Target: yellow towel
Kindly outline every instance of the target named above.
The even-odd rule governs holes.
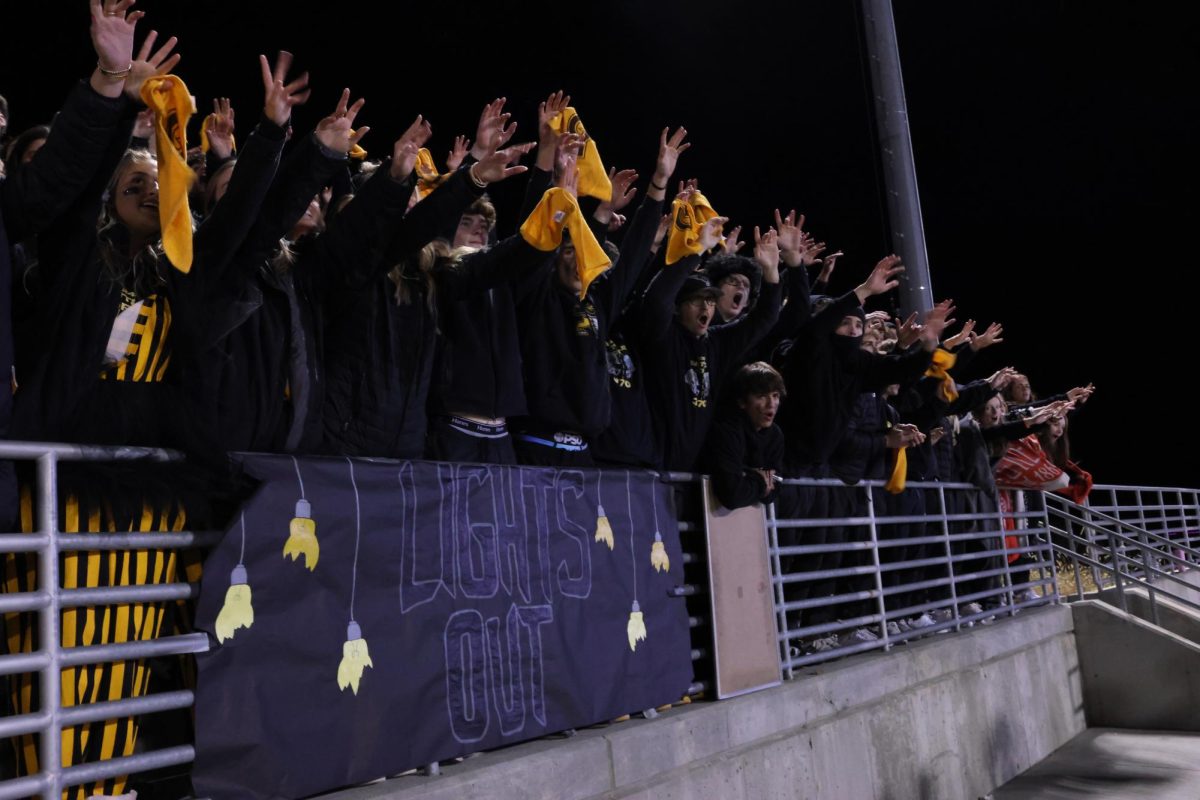
[[[939,396],[947,403],[953,402],[958,398],[958,394],[955,382],[949,373],[949,369],[953,368],[956,362],[956,355],[939,347],[933,353],[931,366],[924,372],[925,376],[940,379],[941,383],[938,389]]]
[[[581,281],[580,300],[585,297],[591,282],[608,268],[611,262],[582,216],[575,198],[561,188],[553,187],[545,192],[540,202],[520,228],[521,235],[531,246],[546,252],[555,250],[562,243],[562,234],[564,227],[569,231],[576,255],[577,272]]]
[[[907,466],[906,447],[901,447],[896,452],[895,462],[892,473],[885,486],[886,491],[893,494],[898,494],[904,491],[906,483],[907,471]]]
[[[668,238],[665,262],[669,265],[688,255],[698,254],[703,251],[700,241],[700,232],[705,222],[718,215],[704,196],[698,192],[693,192],[689,202],[674,200],[672,208],[672,223]]]
[[[417,188],[418,197],[423,200],[427,196],[450,176],[449,174],[439,174],[431,152],[426,148],[419,148],[415,165],[415,171],[418,177]]]
[[[153,112],[159,174],[159,213],[163,248],[170,262],[183,273],[190,271],[192,260],[192,221],[187,196],[196,175],[187,164],[186,126],[195,109],[188,89],[180,78],[170,75],[148,78],[141,88],[141,98]]]
[[[579,179],[578,194],[596,198],[603,202],[609,202],[612,197],[612,186],[605,168],[602,162],[594,139],[589,137],[576,111],[571,107],[567,107],[549,123],[551,127],[557,133],[573,133],[582,137],[585,141],[583,153],[578,160]]]

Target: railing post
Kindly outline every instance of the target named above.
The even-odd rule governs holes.
[[[1108,538],[1110,554],[1112,561],[1115,589],[1118,594],[1120,606],[1123,611],[1128,612],[1127,604],[1121,572],[1121,564],[1117,549],[1115,537],[1110,534]]]
[[[1048,493],[1042,491],[1042,528],[1046,553],[1051,566],[1052,582],[1055,604],[1061,602],[1058,576],[1057,571],[1057,559],[1051,534],[1049,520],[1049,506]]]
[[[43,797],[57,799],[62,795],[61,722],[61,667],[60,595],[58,535],[59,529],[57,491],[57,454],[47,453],[38,458],[38,513],[41,530],[47,535],[47,543],[38,553],[38,583],[50,598],[49,605],[41,610],[39,622],[40,645],[48,655],[47,665],[40,672],[40,700],[42,708],[48,718],[48,725],[39,738],[40,768],[47,776],[47,784]]]
[[[1007,530],[1005,526],[1004,514],[1002,505],[999,501],[999,492],[1004,490],[997,489],[997,517],[999,525],[999,539],[1001,547],[1004,575],[1004,580],[1007,585],[1007,590],[1001,594],[1007,594],[1008,602],[1008,616],[1014,616],[1016,612],[1015,607],[1015,595],[1013,588],[1011,565],[1007,548],[1006,536]]]
[[[794,669],[792,663],[790,633],[785,605],[783,574],[779,549],[779,539],[775,503],[767,504],[767,521],[768,551],[771,556],[774,575],[774,592],[778,624],[781,637],[781,657],[787,679],[794,679]]]
[[[885,652],[891,648],[890,638],[887,629],[886,607],[882,581],[881,566],[878,543],[878,534],[874,507],[872,487],[866,486],[867,505],[872,558],[873,562],[878,611],[880,618],[881,638]]]
[[[945,496],[945,488],[939,484],[937,491],[939,500],[939,512],[941,520],[951,598],[951,607],[956,631],[961,630],[960,614],[958,608],[956,580],[954,569],[954,565]]]

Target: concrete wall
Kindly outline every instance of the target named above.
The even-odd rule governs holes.
[[[1175,731],[1200,731],[1200,646],[1168,630],[1153,625],[1133,615],[1097,600],[1072,604],[1088,726]]]
[[[446,770],[440,778],[404,777],[325,796],[339,800],[394,798],[429,800],[640,798],[646,800],[762,800],[766,798],[804,798],[814,800],[960,800],[982,796],[1044,758],[1083,730],[1084,720],[1071,612],[1065,607],[1050,607],[970,630],[806,670],[783,686],[725,701],[677,707],[653,720],[640,720],[584,731],[569,739],[540,741],[481,755]]]
[[[1166,596],[1160,592],[1155,593],[1155,604],[1151,604],[1149,593],[1145,588],[1137,587],[1125,589],[1125,610],[1142,620],[1159,626],[1174,634],[1195,643],[1200,643],[1200,610]],[[1121,602],[1120,595],[1116,589],[1108,589],[1098,594],[1096,598],[1114,607],[1120,608]],[[1157,608],[1157,622],[1154,613]]]

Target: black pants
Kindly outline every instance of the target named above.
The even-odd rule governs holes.
[[[428,455],[433,460],[457,462],[512,465],[517,463],[512,440],[506,431],[502,436],[490,436],[474,435],[453,424],[450,418],[438,417],[431,420],[428,441]]]

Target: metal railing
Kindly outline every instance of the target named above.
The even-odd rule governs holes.
[[[1164,504],[1160,499],[1145,510],[1113,502],[1109,507],[1096,504],[1079,505],[1059,496],[1047,494],[1045,498],[1048,524],[1056,555],[1065,561],[1074,580],[1074,588],[1064,600],[1107,599],[1099,594],[1111,589],[1116,601],[1106,600],[1128,612],[1127,590],[1133,588],[1145,589],[1148,598],[1150,621],[1159,624],[1159,595],[1200,612],[1200,586],[1184,578],[1184,574],[1200,564],[1200,550],[1194,545],[1193,520],[1184,504]],[[1131,518],[1148,522],[1144,527],[1125,520]],[[1163,489],[1162,492],[1191,492],[1194,496],[1194,490]],[[1146,491],[1145,487],[1119,487],[1123,489]],[[1089,575],[1093,578],[1090,587],[1083,578]],[[1183,512],[1169,519],[1165,515]]]
[[[64,589],[60,584],[60,555],[68,552],[117,551],[210,547],[221,537],[219,532],[63,533],[59,517],[58,469],[60,462],[173,461],[181,457],[174,452],[146,448],[67,445],[0,441],[0,459],[36,462],[36,483],[33,506],[37,530],[27,533],[0,534],[0,558],[8,559],[19,553],[36,553],[36,589],[0,594],[0,614],[35,614],[38,649],[0,655],[0,678],[37,672],[40,707],[0,719],[0,738],[37,735],[38,773],[0,781],[0,800],[10,800],[37,795],[58,800],[64,788],[125,775],[185,764],[193,760],[195,752],[190,744],[143,752],[107,760],[62,766],[62,729],[78,725],[187,708],[194,703],[193,691],[183,689],[129,698],[63,706],[61,694],[62,669],[100,663],[200,653],[209,649],[208,636],[202,633],[161,636],[153,640],[69,647],[62,646],[60,616],[62,610],[89,606],[170,601],[197,597],[198,585],[185,583]]]
[[[851,514],[783,518],[787,501],[782,497],[766,510],[782,668],[788,679],[801,667],[869,650],[887,650],[901,642],[1017,614],[1023,608],[1057,601],[1057,579],[1043,510],[1002,512],[991,495],[968,483],[909,482],[903,496],[918,501],[912,513],[893,513],[882,481],[864,481],[851,486],[834,479],[783,480],[783,492],[840,493]],[[1017,547],[1006,547],[1004,536],[1018,536]],[[829,635],[850,633],[848,643]],[[1020,555],[1019,563],[1009,564],[1009,555]]]

